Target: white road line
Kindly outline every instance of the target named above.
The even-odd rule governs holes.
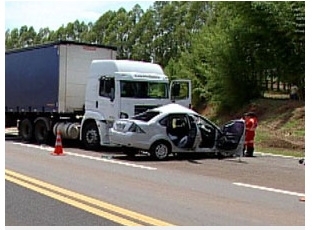
[[[100,161],[108,163],[117,164],[126,166],[131,167],[144,169],[149,170],[157,170],[157,168],[153,167],[146,166],[137,164],[129,163],[121,161],[114,160],[112,159],[108,159],[90,156],[76,153],[64,151],[64,154],[78,157],[85,158],[93,160]],[[35,148],[51,152],[52,154],[54,150],[54,148],[46,146],[39,146],[30,144],[18,143],[14,143],[12,144],[24,146],[26,147]]]
[[[263,190],[271,192],[281,193],[283,194],[295,196],[305,196],[305,194],[301,193],[294,192],[283,190],[271,188],[260,186],[247,184],[236,182],[235,182],[232,184],[239,186],[251,188],[256,189]]]
[[[121,161],[113,160],[112,159],[98,158],[86,155],[85,155],[69,152],[64,153],[66,154],[79,157],[86,158],[94,160],[107,162],[110,163],[122,165],[138,168],[150,170],[157,170],[157,168],[141,165],[137,164],[129,163]]]
[[[304,157],[298,157],[283,155],[269,153],[259,152],[255,152],[255,155],[267,156],[276,157],[286,158],[295,159],[300,159]]]

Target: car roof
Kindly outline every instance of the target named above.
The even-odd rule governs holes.
[[[170,103],[172,104],[169,104],[152,109],[150,110],[153,111],[157,111],[161,113],[182,113],[195,114],[199,115],[196,112],[181,105],[174,103]]]

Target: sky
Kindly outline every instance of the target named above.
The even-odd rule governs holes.
[[[56,30],[62,26],[66,27],[68,23],[78,20],[87,24],[90,22],[94,22],[108,10],[116,11],[122,7],[129,11],[138,3],[145,12],[151,5],[152,7],[154,1],[147,0],[143,1],[121,1],[117,0],[113,1],[91,1],[93,0],[85,1],[32,1],[23,1],[5,0],[5,31],[9,29],[11,30],[15,28],[19,29],[25,25],[28,27],[33,26],[36,32],[38,32],[40,28],[44,28],[48,27],[51,30]]]

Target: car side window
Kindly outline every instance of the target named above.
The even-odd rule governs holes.
[[[162,118],[159,122],[160,125],[163,126],[167,127],[168,125],[168,123],[169,119],[167,115],[166,117]]]
[[[175,128],[179,128],[188,126],[188,124],[186,116],[182,115],[171,115],[163,118],[159,121],[159,124],[163,126],[175,129]]]
[[[201,117],[197,116],[199,117],[196,117],[197,121],[197,125],[200,126],[202,126],[206,128],[210,128],[213,129],[213,126]]]
[[[174,135],[183,136],[189,131],[190,127],[187,116],[183,114],[174,114],[168,117],[168,124],[167,126],[168,128],[167,132]]]

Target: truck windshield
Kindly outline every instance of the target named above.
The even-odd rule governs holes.
[[[167,98],[169,97],[168,90],[169,86],[168,83],[151,82],[133,81],[121,81],[120,83],[120,87],[121,97],[134,98]]]

